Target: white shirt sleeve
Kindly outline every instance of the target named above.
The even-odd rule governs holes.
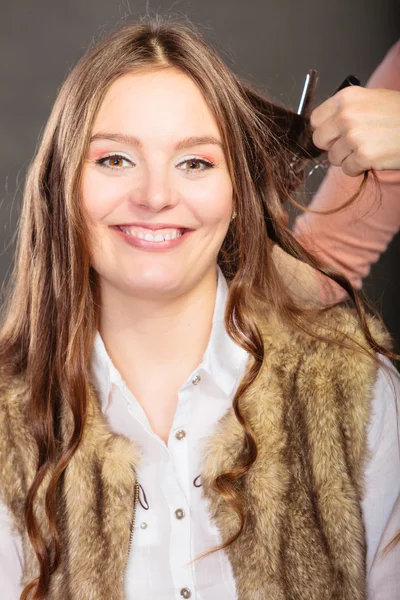
[[[12,530],[12,521],[7,509],[4,505],[0,503],[0,578],[1,600],[19,600],[22,589],[20,582],[22,574],[22,567],[23,563],[22,546],[20,536]]]
[[[364,521],[366,530],[367,548],[368,600],[393,600],[400,599],[400,543],[386,555],[382,555],[384,548],[400,530],[400,431],[399,427],[400,413],[400,375],[387,358],[380,357],[389,369],[379,369],[377,380],[375,385],[372,406],[372,414],[368,434],[368,442],[370,457],[365,474],[365,495],[362,505]]]

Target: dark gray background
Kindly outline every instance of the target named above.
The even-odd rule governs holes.
[[[230,0],[174,1],[94,0],[42,1],[22,0],[11,2],[0,1],[0,74],[2,83],[0,93],[0,281],[4,281],[10,269],[13,252],[13,235],[20,209],[22,184],[27,166],[34,152],[39,135],[49,114],[58,89],[66,75],[90,43],[127,16],[134,18],[147,12],[188,16],[219,51],[231,67],[246,80],[260,84],[275,98],[295,109],[297,105],[307,69],[316,68],[320,74],[317,97],[319,103],[330,96],[344,78],[351,73],[357,75],[363,83],[399,36],[400,28],[398,0]],[[400,339],[400,270],[397,265],[400,247],[400,235],[396,236],[388,251],[374,267],[364,286],[365,291],[381,310],[388,326],[399,343]]]

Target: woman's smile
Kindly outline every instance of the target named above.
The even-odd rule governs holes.
[[[129,245],[142,250],[151,252],[158,251],[164,252],[175,248],[181,245],[186,240],[188,236],[194,230],[185,229],[167,228],[159,230],[155,230],[138,227],[111,226],[110,228],[113,230]]]

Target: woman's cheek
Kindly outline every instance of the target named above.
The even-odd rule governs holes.
[[[107,178],[98,173],[88,169],[87,173],[84,175],[82,183],[82,198],[83,206],[91,221],[96,222],[101,220],[109,215],[124,199],[129,192],[129,188],[116,178]]]
[[[201,182],[197,182],[197,185],[187,186],[183,195],[192,212],[203,222],[211,222],[219,221],[230,215],[232,208],[232,202],[233,190],[230,179],[224,178],[214,180],[210,179]]]

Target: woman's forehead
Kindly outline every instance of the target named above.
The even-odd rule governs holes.
[[[181,138],[192,136],[212,136],[219,138],[218,126],[215,118],[197,85],[186,74],[171,68],[161,70],[132,73],[120,77],[110,86],[101,105],[93,127],[92,136],[101,131],[126,133],[138,138],[157,135],[158,137]]]

